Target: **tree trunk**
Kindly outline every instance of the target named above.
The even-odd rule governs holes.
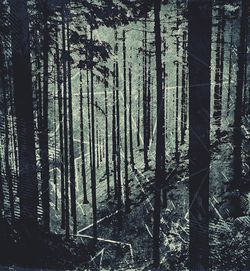
[[[140,121],[140,117],[141,119],[140,112],[141,114],[140,109],[141,94],[140,83],[140,79],[141,79],[139,75],[138,82],[138,95],[137,102],[138,100],[137,105],[137,145],[139,148],[140,144],[140,126],[141,128]]]
[[[120,110],[119,105],[120,107],[119,96],[119,70],[118,63],[116,60],[115,66],[115,70],[116,76],[115,75],[116,82],[115,82],[116,102],[116,137],[117,135],[116,142],[116,151],[117,157],[116,155],[117,161],[117,196],[118,210],[121,210],[122,206],[122,196],[121,177],[121,166],[120,147],[121,149],[120,142]],[[116,57],[118,53],[117,30],[115,32],[115,37],[116,43],[115,48],[116,46],[115,53]],[[119,219],[120,224],[121,226],[121,219]],[[121,218],[121,216],[118,217]]]
[[[88,203],[87,194],[87,185],[86,172],[85,153],[84,133],[83,112],[83,89],[82,82],[82,71],[80,67],[80,132],[81,150],[81,159],[82,157],[81,166],[81,170],[83,182],[83,204],[87,204]]]
[[[63,110],[64,132],[64,167],[65,189],[65,228],[66,238],[69,238],[69,206],[69,177],[68,156],[68,100],[67,79],[67,68],[66,63],[67,65],[66,53],[67,55],[66,48],[66,37],[65,16],[65,5],[63,5],[62,8],[62,49],[63,71],[63,99],[64,97],[63,104]]]
[[[57,82],[58,100],[59,130],[60,153],[60,168],[61,188],[61,228],[65,230],[65,184],[64,163],[64,150],[63,125],[63,112],[62,91],[62,77],[60,63],[60,57],[58,39],[58,32],[56,35],[56,57],[57,77]]]
[[[230,107],[231,91],[231,87],[232,71],[232,54],[233,48],[232,50],[233,39],[232,24],[231,27],[231,31],[230,44],[229,51],[230,49],[229,56],[229,62],[228,79],[228,85],[227,102],[227,117],[229,114]]]
[[[218,22],[218,26],[216,42],[216,63],[215,80],[214,101],[214,115],[215,123],[217,127],[216,135],[219,139],[220,135],[222,108],[222,87],[223,81],[222,83],[223,71],[224,49],[224,30],[225,26],[224,9],[224,4],[223,0],[219,1]]]
[[[11,19],[12,49],[13,77],[14,89],[14,100],[16,116],[19,159],[19,185],[20,207],[20,218],[26,227],[27,226],[37,224],[38,189],[38,186],[36,174],[36,164],[34,134],[34,129],[33,106],[32,100],[33,96],[30,58],[29,29],[29,25],[27,7],[27,1],[21,0],[10,0]]]
[[[41,154],[41,165],[42,171],[41,169],[42,187],[42,197],[41,195],[42,200],[43,216],[45,230],[49,231],[50,225],[50,218],[49,191],[49,183],[50,177],[49,168],[48,145],[48,95],[49,73],[48,69],[49,53],[49,40],[48,17],[48,8],[46,0],[43,9],[43,43],[42,47],[43,53],[43,94],[42,109],[43,113],[42,118],[42,128],[40,144]]]
[[[0,91],[0,97],[1,103],[4,107],[2,112],[4,116],[3,118],[4,126],[4,150],[5,172],[5,177],[7,182],[9,195],[9,201],[10,211],[11,221],[14,222],[15,218],[14,207],[13,186],[13,181],[12,177],[11,170],[9,155],[9,132],[8,107],[8,98],[7,94],[8,88],[6,80],[7,73],[6,70],[4,50],[3,42],[2,41],[0,37],[0,67],[2,67],[0,81],[1,86]],[[2,118],[1,116],[1,120],[2,122]]]
[[[185,138],[187,125],[187,95],[186,80],[187,74],[186,76],[187,70],[187,60],[186,45],[187,33],[185,30],[183,33],[183,41],[182,64],[182,87],[181,106],[181,142],[182,146],[185,142]]]
[[[111,197],[110,192],[110,180],[109,163],[109,144],[108,133],[109,129],[108,118],[108,100],[107,96],[108,78],[108,74],[109,73],[105,72],[104,82],[104,86],[105,104],[105,158],[106,168],[107,186],[107,193],[108,199]]]
[[[133,172],[135,169],[134,159],[133,144],[133,137],[132,120],[132,67],[130,64],[129,71],[129,137],[130,155],[130,162]]]
[[[247,52],[247,20],[248,22],[247,14],[249,7],[249,1],[245,0],[241,1],[242,8],[241,6],[242,11],[240,25],[240,41],[238,49],[238,61],[237,59],[238,66],[237,77],[236,96],[234,122],[233,140],[234,152],[233,150],[234,156],[233,165],[234,169],[233,178],[232,189],[238,189],[242,190],[244,183],[242,179],[242,158],[241,154],[242,140],[242,134],[241,130],[242,120],[242,103],[244,83],[244,75],[246,67],[245,56]],[[242,210],[237,210],[236,216],[239,216],[241,211]]]
[[[129,189],[128,170],[128,152],[127,125],[127,81],[126,58],[126,34],[124,29],[123,32],[123,69],[124,89],[124,163],[125,183],[125,208],[126,212],[129,212],[130,208]]]
[[[115,95],[116,87],[115,73],[116,74],[115,68],[116,66],[114,62],[113,69],[113,94],[112,99],[113,97],[112,106],[112,153],[113,165],[114,183],[114,191],[115,195],[114,196],[116,200],[118,195],[117,182],[117,157],[116,159],[117,154],[116,149],[117,149],[116,144],[116,93]]]
[[[91,179],[92,177],[92,167],[93,169],[92,160],[92,145],[91,141],[92,137],[91,132],[91,108],[90,103],[91,105],[90,94],[90,87],[89,76],[89,72],[88,67],[86,72],[87,82],[87,99],[88,115],[88,129],[89,149],[89,159],[90,165]]]
[[[164,183],[165,179],[165,122],[164,117],[165,113],[164,106],[164,97],[162,79],[162,63],[161,46],[162,42],[161,37],[161,23],[160,16],[161,4],[161,0],[156,0],[154,3],[154,10],[155,22],[154,26],[155,36],[156,67],[157,106],[157,125],[156,148],[156,159],[155,180],[154,203],[154,207],[153,220],[154,218],[153,227],[153,263],[155,268],[159,267],[160,263],[160,224],[161,202],[161,183]]]
[[[75,174],[75,164],[74,143],[74,129],[73,125],[72,98],[71,72],[70,43],[70,36],[69,21],[67,21],[67,41],[68,61],[67,60],[68,68],[68,103],[69,125],[69,150],[70,158],[69,156],[70,166],[70,184],[71,206],[71,215],[73,219],[73,233],[76,234],[77,230],[77,224],[76,203],[76,190],[75,185],[76,187]]]
[[[143,130],[144,150],[144,170],[147,171],[149,167],[148,162],[148,117],[147,119],[148,111],[148,98],[147,93],[148,89],[148,80],[147,76],[148,74],[147,55],[147,23],[146,18],[145,16],[144,25],[144,31],[143,50]]]
[[[176,52],[177,56],[176,67],[176,88],[175,107],[175,111],[176,109],[175,118],[175,160],[178,166],[180,157],[179,148],[179,126],[179,104],[179,38],[177,35],[176,40]],[[177,30],[179,26],[178,25],[178,13],[177,16]]]
[[[209,251],[208,234],[209,212],[208,208],[209,188],[209,174],[210,152],[210,142],[209,138],[210,130],[210,81],[211,43],[212,13],[212,1],[203,0],[198,2],[190,0],[188,3],[188,23],[189,21],[188,50],[189,80],[189,117],[190,121],[189,126],[189,216],[190,238],[189,249],[189,258],[190,270],[208,270],[208,259]]]
[[[93,59],[93,48],[90,48],[90,73],[91,101],[91,122],[92,150],[92,165],[91,178],[92,198],[93,221],[93,235],[96,240],[97,237],[97,215],[96,194],[96,167],[95,140],[95,121],[94,100],[94,86]],[[93,34],[92,25],[91,27],[90,32],[91,38],[90,36],[91,44],[93,41]]]

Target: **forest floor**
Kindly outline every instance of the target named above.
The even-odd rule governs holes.
[[[153,270],[151,266],[152,252],[152,223],[154,199],[153,194],[154,172],[154,151],[150,152],[149,170],[144,172],[143,153],[140,149],[136,151],[135,159],[136,170],[129,169],[131,210],[128,214],[123,211],[118,212],[116,202],[113,198],[113,185],[111,185],[112,199],[107,198],[107,189],[104,160],[100,165],[97,171],[97,198],[98,236],[97,243],[93,243],[92,232],[92,209],[90,184],[88,184],[88,196],[89,204],[82,204],[82,198],[77,198],[78,231],[76,235],[71,235],[70,240],[66,240],[60,227],[60,211],[51,207],[52,229],[54,234],[38,238],[37,242],[30,244],[35,250],[28,249],[23,246],[12,246],[12,253],[22,256],[15,259],[16,265],[37,268],[44,270],[40,268],[51,268],[55,270],[121,270]],[[250,242],[248,238],[250,231],[250,215],[249,211],[250,193],[243,194],[236,191],[228,191],[227,185],[232,181],[233,174],[232,169],[233,150],[231,142],[231,132],[226,132],[219,142],[213,142],[210,170],[210,234],[210,260],[211,270],[218,271],[250,271]],[[167,162],[166,195],[167,200],[162,208],[161,229],[161,270],[180,271],[187,270],[188,248],[189,237],[188,232],[188,165],[187,152],[184,145],[181,150],[182,155],[180,163],[177,168],[173,158]],[[245,135],[243,143],[243,160],[244,178],[248,178],[249,174],[248,162],[250,150],[249,138]],[[243,211],[240,217],[234,217],[231,200],[236,200],[240,201]],[[54,205],[55,186],[51,186],[51,206]],[[24,253],[33,259],[26,263],[23,257]],[[113,175],[111,174],[109,183],[113,184]],[[11,270],[23,270],[13,266]],[[60,191],[60,185],[56,188]],[[82,190],[79,185],[78,190]]]

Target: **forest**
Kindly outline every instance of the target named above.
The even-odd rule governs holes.
[[[0,270],[107,270],[229,271],[250,271],[250,266],[250,27],[250,1],[245,0],[0,0]]]

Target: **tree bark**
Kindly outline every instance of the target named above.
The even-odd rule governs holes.
[[[164,98],[162,76],[162,60],[161,49],[162,45],[161,32],[161,21],[160,16],[161,4],[161,0],[156,0],[154,3],[154,11],[155,21],[154,25],[155,35],[155,42],[156,64],[156,70],[157,104],[157,125],[156,148],[156,159],[155,180],[154,203],[154,207],[153,220],[154,218],[153,227],[153,263],[155,268],[159,267],[160,263],[160,224],[161,202],[161,183],[164,183],[165,179],[165,122],[164,117],[165,113],[164,106]]]
[[[30,228],[29,225],[37,225],[38,188],[36,172],[36,164],[34,134],[33,102],[32,101],[33,96],[31,71],[30,54],[29,31],[29,24],[27,6],[27,1],[21,0],[10,0],[11,19],[12,51],[13,77],[14,89],[14,100],[16,116],[19,159],[19,184],[20,208],[20,218],[24,225]]]
[[[191,0],[188,3],[188,20],[189,24],[188,31],[188,54],[189,76],[189,170],[189,223],[190,231],[189,254],[189,265],[190,270],[208,270],[208,259],[209,251],[208,234],[209,212],[208,206],[209,190],[209,175],[210,153],[210,142],[209,138],[210,132],[210,80],[211,44],[212,14],[212,1],[203,0],[198,2]]]
[[[81,159],[82,157],[81,166],[81,171],[83,183],[83,204],[87,204],[88,203],[87,192],[87,184],[86,171],[85,152],[84,134],[84,130],[83,115],[84,114],[83,109],[83,96],[82,75],[82,71],[80,67],[80,132],[81,150]]]
[[[244,185],[242,177],[242,156],[241,152],[242,146],[242,134],[241,130],[242,120],[242,103],[244,83],[244,76],[246,67],[245,56],[247,52],[247,35],[246,37],[247,29],[247,14],[249,7],[249,1],[245,0],[241,0],[241,9],[242,11],[240,25],[240,41],[238,49],[238,58],[237,62],[238,66],[237,76],[236,95],[235,109],[234,118],[233,143],[234,148],[233,152],[234,154],[233,165],[234,169],[233,178],[232,189],[238,189],[242,190],[243,185]],[[235,215],[239,216],[242,211],[238,209]]]
[[[124,99],[124,165],[125,181],[125,185],[124,183],[125,189],[125,208],[126,212],[129,212],[130,210],[129,188],[128,171],[128,148],[127,129],[127,79],[126,58],[126,34],[124,29],[123,32],[123,69],[124,89],[124,95],[123,93]]]

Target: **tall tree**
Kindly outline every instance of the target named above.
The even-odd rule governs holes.
[[[130,162],[133,172],[135,168],[134,157],[133,139],[132,121],[132,67],[130,63],[129,70],[129,137],[130,155]]]
[[[64,2],[64,0],[61,8],[62,24],[62,47],[63,81],[63,113],[64,135],[64,155],[63,159],[64,163],[64,171],[65,187],[65,191],[64,195],[65,199],[65,228],[66,238],[69,238],[69,232],[70,228],[69,221],[69,170],[68,149],[68,96],[67,75],[67,59],[66,38],[66,20],[69,18],[66,18],[66,6]]]
[[[227,97],[227,117],[229,114],[230,103],[231,95],[231,91],[232,85],[231,87],[232,73],[232,65],[233,67],[232,58],[232,54],[233,48],[232,50],[233,42],[233,38],[232,25],[231,23],[230,40],[229,55],[228,76],[228,88],[227,92],[228,90]]]
[[[153,216],[154,220],[153,225],[153,262],[155,267],[159,267],[160,263],[160,225],[161,203],[161,183],[164,183],[165,177],[165,119],[164,98],[162,76],[162,58],[161,49],[162,45],[161,30],[161,21],[160,17],[161,5],[161,0],[155,0],[154,3],[154,21],[155,43],[156,65],[156,80],[157,102],[157,121],[156,152],[156,159],[155,180],[154,203],[154,211]]]
[[[223,81],[222,83],[223,77],[223,73],[224,51],[224,37],[225,21],[224,0],[219,0],[218,3],[218,27],[216,41],[216,56],[215,75],[215,79],[214,100],[214,117],[217,128],[216,134],[219,139],[220,136],[221,123],[222,109],[222,93]]]
[[[10,157],[9,155],[10,143],[9,132],[10,134],[9,123],[9,101],[8,103],[9,97],[8,93],[9,91],[7,81],[7,73],[6,60],[5,58],[3,41],[0,37],[0,64],[1,68],[0,81],[1,88],[0,86],[0,97],[1,103],[3,106],[3,110],[1,118],[1,125],[3,122],[4,130],[4,150],[5,172],[5,176],[7,183],[8,187],[9,199],[10,217],[13,224],[15,217],[14,208],[13,185],[13,177],[11,173]]]
[[[118,36],[117,29],[115,29],[115,42],[116,40],[115,49],[116,60],[115,63],[115,94],[116,100],[115,98],[116,104],[116,151],[117,179],[117,200],[118,210],[121,210],[122,206],[122,192],[121,173],[121,153],[120,155],[121,150],[120,141],[121,141],[120,132],[120,96],[119,85],[120,87],[119,80],[119,69],[117,55],[118,57]],[[121,218],[120,214],[118,218]]]
[[[89,51],[90,59],[90,98],[91,104],[90,102],[91,112],[91,141],[92,147],[91,145],[92,151],[92,160],[91,181],[92,201],[93,221],[93,235],[96,240],[97,236],[97,214],[96,193],[96,157],[95,150],[96,146],[95,141],[95,120],[94,99],[94,83],[93,62],[93,48],[91,47]],[[94,26],[90,25],[90,40],[92,44],[93,42],[93,27]]]
[[[144,167],[145,171],[149,169],[148,152],[149,143],[148,134],[148,107],[148,65],[147,58],[148,60],[147,54],[148,54],[147,50],[148,46],[147,33],[147,18],[145,14],[144,23],[144,27],[143,31],[144,33],[143,46],[142,50],[143,50],[143,97],[143,131],[144,151]]]
[[[50,217],[49,194],[49,183],[50,177],[49,168],[48,145],[48,107],[49,99],[48,101],[49,93],[48,95],[49,89],[49,29],[48,25],[49,13],[49,5],[47,0],[39,0],[39,6],[42,12],[42,26],[43,24],[42,33],[42,41],[43,63],[43,81],[42,104],[42,114],[41,119],[42,117],[41,123],[42,129],[40,139],[41,164],[42,194],[43,220],[44,226],[46,230],[49,230],[50,222]]]
[[[190,0],[188,3],[188,29],[189,33],[188,38],[188,54],[189,76],[189,169],[189,223],[190,231],[189,254],[189,260],[190,270],[208,270],[208,257],[209,253],[208,248],[208,231],[209,215],[208,211],[209,185],[210,142],[209,138],[210,128],[210,64],[211,58],[210,54],[211,50],[212,6],[212,1],[203,0],[201,1],[194,1]]]
[[[107,186],[107,195],[109,199],[110,197],[110,177],[109,160],[109,139],[108,135],[109,131],[108,114],[108,99],[107,95],[108,81],[108,70],[105,70],[104,75],[104,86],[105,104],[105,158],[106,168]]]
[[[73,219],[73,233],[76,234],[77,230],[77,224],[76,203],[76,190],[75,169],[75,164],[74,143],[74,136],[73,115],[73,106],[72,93],[71,72],[71,60],[70,35],[69,18],[67,21],[67,49],[68,57],[67,66],[68,74],[67,72],[68,78],[68,98],[69,130],[69,151],[70,159],[69,157],[70,169],[70,184],[71,206],[71,215]]]
[[[58,36],[58,32],[57,30],[56,37],[56,54],[55,61],[56,59],[57,80],[57,85],[58,105],[58,112],[59,130],[59,134],[60,154],[60,168],[61,188],[61,228],[65,230],[65,184],[64,163],[64,145],[63,130],[64,126],[63,113],[63,104],[62,77],[60,61],[59,43]]]
[[[181,144],[184,144],[185,137],[186,133],[187,125],[187,89],[186,85],[187,77],[187,44],[186,46],[187,40],[186,42],[187,36],[187,32],[185,31],[183,32],[182,49],[183,49],[182,56],[182,84],[181,103]]]
[[[127,72],[126,65],[127,67],[126,50],[126,33],[124,29],[123,31],[123,71],[124,87],[123,85],[124,91],[123,95],[124,97],[124,164],[125,184],[125,210],[128,212],[130,209],[129,189],[128,170],[128,147],[127,128]]]
[[[27,8],[27,1],[21,0],[10,0],[11,24],[12,48],[13,79],[14,89],[14,99],[16,118],[19,159],[19,185],[20,207],[20,218],[25,225],[29,228],[29,224],[37,224],[38,187],[36,175],[36,164],[34,134],[34,128],[33,105],[32,101],[33,97],[32,82],[30,56],[29,27],[29,20]]]
[[[179,46],[180,42],[179,40],[180,38],[178,33],[180,21],[179,18],[179,7],[180,9],[179,1],[177,0],[176,3],[177,14],[176,23],[176,28],[177,32],[176,37],[176,54],[177,58],[176,63],[176,88],[175,107],[176,111],[175,118],[175,160],[178,165],[179,163],[180,158],[179,147]]]
[[[140,126],[141,113],[140,109],[141,97],[141,91],[140,86],[141,78],[139,75],[138,82],[138,90],[137,105],[137,138],[136,136],[137,140],[137,145],[139,148],[140,144],[140,130],[141,124]]]
[[[245,0],[241,0],[241,11],[242,9],[240,24],[240,38],[238,50],[238,58],[237,62],[238,66],[237,76],[236,95],[235,109],[234,118],[233,142],[234,150],[234,158],[233,163],[234,167],[232,188],[237,189],[242,189],[243,185],[242,178],[242,156],[241,152],[242,144],[242,134],[241,130],[242,120],[242,105],[244,82],[244,77],[246,66],[246,60],[245,56],[247,52],[247,29],[248,17],[249,1]],[[237,210],[237,215],[240,215],[240,210]]]
[[[114,183],[114,187],[115,199],[116,199],[118,194],[117,185],[117,160],[116,155],[117,157],[116,146],[116,93],[115,95],[116,87],[116,81],[115,79],[116,73],[115,69],[116,65],[114,61],[113,68],[113,84],[112,103],[112,151],[113,169]]]
[[[81,167],[81,171],[83,182],[83,204],[87,204],[88,203],[87,192],[87,181],[86,172],[85,151],[84,132],[84,128],[83,115],[84,117],[83,108],[83,91],[82,72],[82,68],[80,68],[80,132],[81,150],[81,156],[82,160],[81,163],[82,163]]]

